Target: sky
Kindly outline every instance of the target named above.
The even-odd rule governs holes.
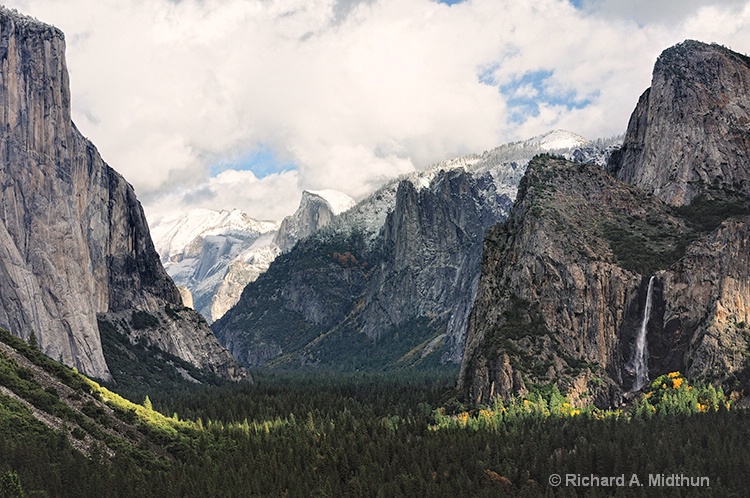
[[[64,30],[74,123],[96,146],[105,160],[133,184],[151,223],[185,213],[193,208],[240,209],[259,219],[280,219],[296,210],[302,190],[337,189],[359,200],[390,179],[451,157],[484,150],[556,129],[565,129],[593,139],[622,134],[639,95],[649,86],[654,61],[662,50],[688,38],[719,43],[742,53],[750,53],[750,0],[126,0],[15,0],[4,4]]]

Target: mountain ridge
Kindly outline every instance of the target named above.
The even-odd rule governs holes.
[[[583,140],[579,135],[558,131],[525,141],[505,145],[483,153],[454,158],[391,181],[306,238],[272,264],[268,274],[246,288],[236,307],[212,326],[220,340],[243,364],[254,367],[265,364],[309,367],[335,364],[337,355],[344,364],[375,366],[382,351],[384,365],[423,364],[429,356],[435,364],[460,363],[467,318],[478,282],[483,232],[495,221],[506,215],[511,203],[508,193],[514,193],[529,159],[542,149],[543,138],[551,136],[560,144],[578,144]],[[558,152],[602,163],[607,145],[586,141],[584,147],[558,149]],[[291,330],[301,331],[295,340]],[[362,359],[368,350],[374,354]]]
[[[244,287],[266,271],[271,262],[284,250],[288,250],[301,238],[308,236],[323,227],[335,216],[351,207],[355,203],[348,195],[329,189],[318,191],[303,191],[299,206],[295,213],[284,218],[281,222],[256,220],[236,209],[226,210],[195,209],[182,216],[173,216],[157,220],[152,225],[157,248],[167,272],[184,291],[193,307],[211,323],[218,319],[237,302]]]

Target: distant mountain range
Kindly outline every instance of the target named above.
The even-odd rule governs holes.
[[[291,248],[299,239],[307,236],[326,225],[332,218],[354,205],[354,201],[344,194],[333,190],[304,191],[297,211],[280,222],[254,220],[240,210],[222,211],[195,209],[186,214],[160,220],[151,225],[151,232],[164,267],[177,285],[187,290],[192,306],[211,323],[219,318],[237,302],[244,287],[263,273],[278,254]]]
[[[151,234],[165,268],[178,286],[189,292],[192,307],[212,323],[220,318],[237,302],[244,287],[263,273],[278,254],[290,250],[298,240],[304,239],[330,223],[335,217],[356,206],[360,215],[339,223],[358,225],[372,225],[366,229],[375,232],[383,225],[385,215],[392,205],[379,205],[371,199],[360,205],[347,195],[335,190],[303,191],[298,210],[280,222],[254,220],[238,210],[222,211],[199,209],[157,220],[151,224]],[[578,155],[580,160],[593,160],[603,164],[618,140],[592,142],[579,135],[561,130],[555,130],[522,142],[511,143],[482,154],[474,154],[449,160],[432,166],[427,171],[411,175],[417,183],[424,184],[439,170],[471,165],[476,172],[493,171],[499,180],[496,186],[511,199],[515,194],[514,189],[523,174],[523,167],[495,168],[506,157],[522,164],[539,152],[554,150]],[[381,200],[387,198],[392,200],[399,181],[393,181],[381,189]]]
[[[339,369],[380,368],[461,362],[468,315],[479,278],[483,235],[490,226],[507,216],[529,159],[542,152],[554,152],[581,161],[595,161],[602,166],[619,141],[615,139],[591,142],[578,135],[558,130],[524,141],[507,144],[487,152],[452,159],[394,180],[333,219],[271,263],[267,272],[248,285],[236,306],[212,326],[218,338],[244,365],[311,366]]]

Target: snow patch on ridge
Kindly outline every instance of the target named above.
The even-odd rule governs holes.
[[[527,140],[507,143],[480,154],[471,154],[446,160],[432,165],[423,170],[403,175],[385,184],[379,189],[336,218],[325,228],[319,232],[318,237],[327,237],[336,233],[350,233],[358,231],[374,239],[385,222],[387,215],[395,205],[396,192],[401,181],[409,181],[419,190],[429,187],[433,178],[442,170],[462,168],[475,175],[491,174],[496,187],[497,194],[507,196],[511,201],[515,199],[519,183],[524,174],[529,161],[537,154],[550,152],[560,154],[568,159],[583,162],[593,162],[603,165],[611,151],[618,147],[621,142],[621,137],[591,141],[578,134],[563,130],[553,130]]]
[[[356,203],[356,201],[344,193],[330,189],[326,189],[322,190],[307,190],[306,192],[321,198],[327,202],[335,216],[342,213],[353,207]]]
[[[159,221],[151,227],[151,233],[157,251],[163,261],[167,261],[183,253],[186,249],[196,238],[217,235],[244,234],[254,234],[259,235],[277,230],[279,225],[277,222],[256,220],[236,208],[230,211],[223,210],[219,211],[208,209],[193,209],[185,215],[181,215]]]
[[[542,150],[547,151],[580,147],[589,143],[590,141],[581,135],[563,130],[554,130],[534,137],[527,142],[537,144]]]

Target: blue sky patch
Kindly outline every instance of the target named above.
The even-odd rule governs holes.
[[[540,111],[540,104],[552,106],[564,106],[569,110],[586,108],[591,102],[589,98],[580,99],[574,90],[561,92],[552,85],[551,79],[554,73],[548,70],[539,70],[525,73],[510,83],[499,86],[499,90],[505,98],[510,111],[510,121],[514,123],[521,123],[530,117],[538,116]],[[482,82],[482,73],[478,76]]]
[[[480,69],[477,75],[479,82],[490,86],[497,86],[497,81],[495,77],[495,72],[499,69],[500,65],[499,63],[494,63]]]
[[[292,162],[282,160],[274,150],[265,146],[261,145],[254,150],[232,162],[222,162],[209,166],[210,176],[214,177],[222,172],[227,170],[252,171],[256,177],[261,178],[277,173],[297,169],[297,166]]]

